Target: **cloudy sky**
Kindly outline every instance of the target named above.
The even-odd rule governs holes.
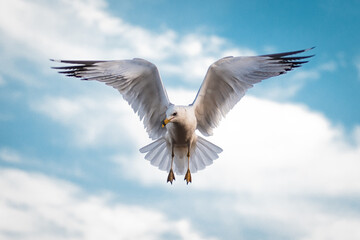
[[[360,239],[360,29],[359,1],[261,1],[176,1],[154,0],[150,1],[62,0],[55,1],[35,0],[0,0],[0,239],[133,239],[297,239],[301,240],[326,239]],[[263,54],[314,47],[311,54],[317,54],[308,64],[285,75],[267,80],[250,89],[247,94],[225,118],[209,140],[222,147],[224,151],[213,165],[193,175],[193,182],[187,186],[180,175],[172,185],[166,183],[167,174],[150,165],[137,150],[150,142],[142,124],[116,90],[97,82],[84,82],[59,75],[51,67],[50,58],[69,59],[125,59],[137,57],[145,58],[157,65],[172,102],[183,104],[192,102],[209,65],[220,57]]]

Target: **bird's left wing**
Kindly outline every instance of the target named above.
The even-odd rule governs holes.
[[[310,49],[283,53],[257,56],[247,57],[226,57],[217,61],[210,66],[198,93],[193,103],[197,120],[197,127],[201,133],[207,136],[212,134],[212,129],[218,126],[220,119],[225,116],[245,94],[245,92],[255,84],[265,79],[283,74],[307,62],[303,60],[313,56],[292,56],[310,50]]]
[[[136,58],[131,60],[97,61],[83,61],[61,60],[51,60],[68,64],[67,66],[53,67],[61,73],[71,77],[81,78],[83,80],[94,80],[106,83],[119,91],[132,108],[139,116],[143,123],[150,138],[155,139],[165,134],[166,130],[161,127],[161,122],[165,119],[167,107],[170,105],[167,94],[162,82],[156,66],[145,60]]]

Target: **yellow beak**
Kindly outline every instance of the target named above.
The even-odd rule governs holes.
[[[166,126],[170,121],[167,117],[163,122],[162,120],[162,128]]]

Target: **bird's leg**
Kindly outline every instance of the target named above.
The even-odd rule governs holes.
[[[175,180],[175,176],[173,171],[173,167],[174,151],[174,147],[172,147],[172,154],[171,167],[168,175],[167,182],[170,182],[172,185],[173,180]]]
[[[187,184],[190,182],[192,182],[190,170],[189,166],[190,158],[190,145],[188,145],[188,151],[187,155],[188,159],[188,169],[185,175],[184,181],[185,179]]]

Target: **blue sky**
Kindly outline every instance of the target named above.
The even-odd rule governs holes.
[[[0,189],[0,239],[142,239],[309,239],[358,239],[360,235],[360,113],[358,105],[360,101],[359,1],[253,1],[249,2],[235,1],[188,1],[184,2],[164,1],[107,1],[103,0],[59,1],[0,0]],[[312,53],[316,55],[308,64],[285,75],[267,80],[255,86],[224,119],[209,140],[222,147],[224,151],[213,165],[193,175],[193,183],[187,186],[179,175],[173,185],[166,184],[167,174],[150,165],[137,150],[150,142],[140,121],[116,90],[96,82],[84,82],[59,75],[51,67],[50,58],[71,59],[123,59],[141,57],[157,64],[171,101],[184,104],[192,102],[209,65],[219,58],[230,55],[254,55],[303,49],[316,46]]]

